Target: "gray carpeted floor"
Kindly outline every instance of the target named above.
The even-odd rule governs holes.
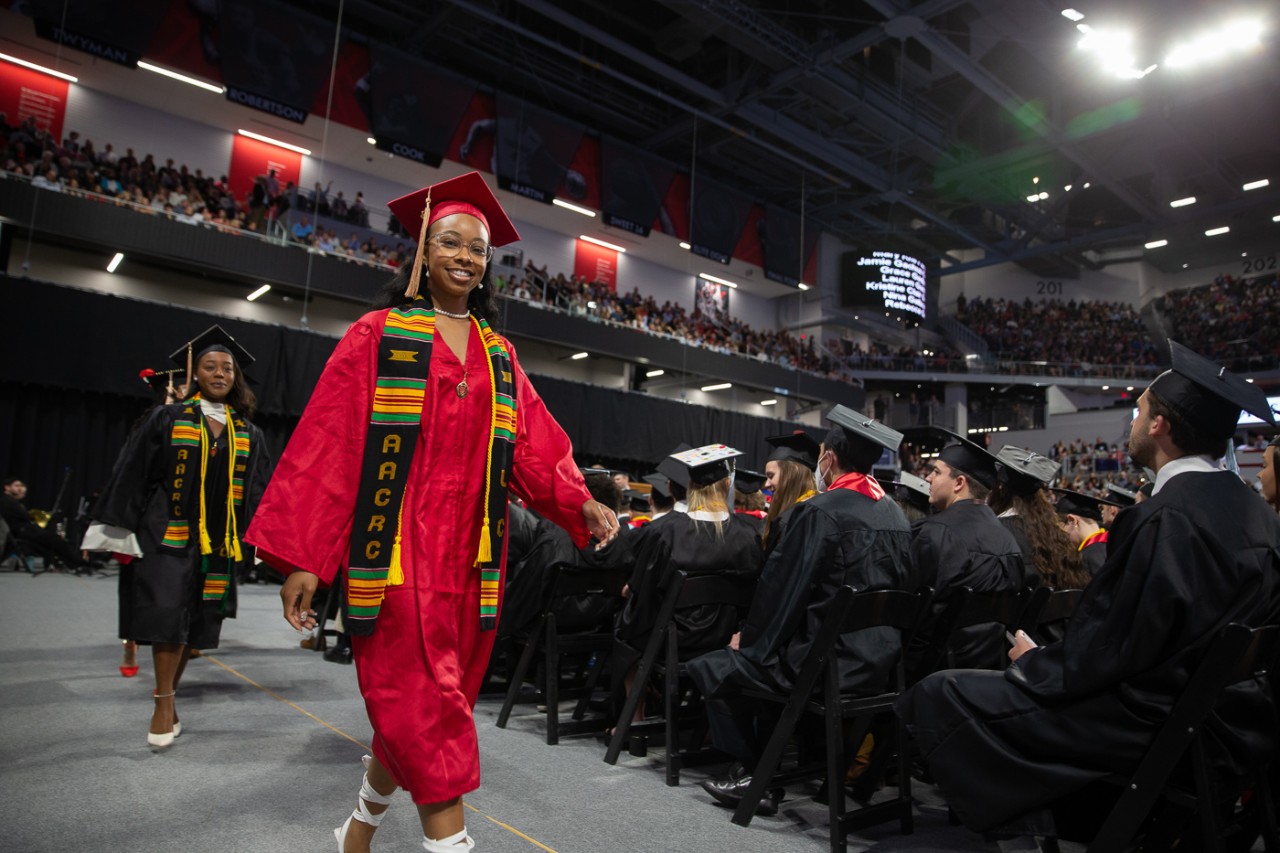
[[[298,647],[298,636],[281,620],[277,586],[242,587],[239,618],[224,625],[221,649],[192,661],[177,700],[185,734],[164,754],[151,753],[144,740],[151,710],[152,669],[145,649],[137,678],[120,677],[114,579],[0,573],[4,617],[0,622],[0,779],[8,818],[0,846],[4,851],[109,851],[113,853],[237,851],[334,851],[331,830],[351,811],[360,781],[360,759],[371,736],[352,667],[336,665]],[[740,828],[697,787],[700,770],[687,770],[678,789],[664,785],[660,755],[623,759],[616,768],[603,763],[604,744],[592,738],[576,738],[548,747],[531,705],[504,730],[494,727],[498,702],[483,699],[475,712],[482,750],[483,786],[467,798],[468,826],[483,853],[692,850],[761,853],[826,850],[825,806],[814,804],[803,788],[792,788],[780,814]],[[900,837],[894,823],[849,839],[853,851],[997,850],[966,830],[947,825],[944,808],[932,790],[919,790],[917,832]],[[421,830],[403,792],[377,835],[375,850],[415,851]]]

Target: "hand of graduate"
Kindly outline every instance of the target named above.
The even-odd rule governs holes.
[[[284,618],[296,630],[305,632],[314,628],[316,624],[315,615],[311,608],[313,596],[318,588],[319,579],[317,575],[298,569],[288,575],[281,589],[280,595],[282,600]]]
[[[597,548],[602,547],[614,539],[619,532],[620,525],[614,513],[598,501],[590,500],[583,504],[582,513],[591,534],[598,542]]]
[[[1008,656],[1010,660],[1015,662],[1024,654],[1031,649],[1035,648],[1039,645],[1024,632],[1024,631],[1020,630],[1013,635],[1013,644],[1008,652]]]

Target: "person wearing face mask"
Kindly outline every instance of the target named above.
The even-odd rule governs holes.
[[[838,405],[825,416],[833,424],[818,448],[815,485],[822,484],[823,493],[793,507],[777,544],[766,562],[736,648],[719,649],[690,661],[688,670],[708,700],[707,711],[715,746],[735,758],[725,774],[705,780],[701,786],[718,802],[735,807],[749,786],[754,766],[772,729],[773,718],[758,717],[762,704],[743,697],[747,689],[789,692],[819,628],[826,604],[841,586],[849,585],[858,590],[906,589],[910,576],[910,529],[903,512],[869,473],[886,448],[897,449],[901,434],[851,409]],[[876,629],[842,637],[837,646],[842,691],[882,687],[900,648],[898,631]],[[782,791],[769,791],[760,803],[759,814],[775,813]]]
[[[182,732],[174,698],[192,651],[218,648],[222,620],[236,615],[236,579],[242,567],[254,558],[243,537],[264,490],[272,467],[262,432],[250,422],[257,402],[242,370],[254,361],[247,351],[216,324],[173,354],[172,359],[190,371],[185,387],[194,391],[178,402],[157,406],[131,433],[90,516],[113,540],[136,541],[138,559],[123,565],[119,575],[120,639],[151,645],[155,675],[154,710],[147,740],[152,749],[167,749]]]
[[[929,464],[930,503],[937,512],[921,525],[911,547],[918,586],[934,588],[930,611],[917,633],[907,656],[908,678],[913,680],[929,674],[918,670],[932,641],[932,622],[942,613],[956,588],[967,587],[979,593],[1023,589],[1035,575],[1029,574],[1018,542],[986,503],[998,480],[997,459],[975,443],[947,431],[931,427],[950,441]],[[966,629],[951,648],[958,666],[985,668],[1001,668],[1007,646],[1003,629],[993,624]]]

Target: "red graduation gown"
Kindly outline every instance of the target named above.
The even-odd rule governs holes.
[[[372,636],[352,638],[358,680],[374,732],[374,752],[418,804],[441,802],[479,787],[479,752],[472,711],[497,632],[479,630],[479,570],[474,567],[481,527],[491,397],[486,354],[474,327],[469,337],[465,369],[441,337],[433,347],[422,422],[405,497],[402,528],[403,586],[389,586]],[[354,508],[376,376],[378,349],[387,310],[367,314],[353,325],[335,349],[280,462],[246,536],[265,561],[282,571],[308,570],[328,585],[347,560]],[[580,508],[590,497],[573,459],[569,439],[547,410],[508,346],[515,377],[519,426],[510,488],[539,512],[567,530],[581,547],[589,537]],[[461,399],[455,391],[465,372],[469,392]]]

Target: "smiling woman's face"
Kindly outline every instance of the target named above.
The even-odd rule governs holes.
[[[234,361],[229,353],[215,351],[207,353],[200,358],[196,368],[196,377],[202,398],[214,402],[223,402],[232,389],[235,379]]]
[[[444,301],[453,302],[457,300],[465,301],[469,292],[481,283],[488,260],[471,252],[472,247],[489,245],[489,231],[478,218],[462,212],[443,217],[432,224],[427,250],[428,288],[431,294]]]

